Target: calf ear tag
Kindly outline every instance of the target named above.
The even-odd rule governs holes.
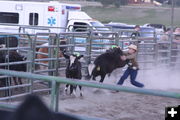
[[[100,66],[98,66],[97,69],[97,71],[100,71]]]
[[[116,45],[112,45],[111,48],[113,49],[114,48],[118,48],[118,46]]]
[[[72,53],[77,56],[77,57],[81,55],[79,54],[81,53],[77,52]]]

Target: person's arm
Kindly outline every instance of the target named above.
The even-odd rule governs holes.
[[[129,55],[126,56],[126,59],[132,59],[136,57],[136,53]]]
[[[124,60],[129,59],[127,60],[135,58],[137,53],[131,54],[132,55],[128,54],[128,51],[123,51],[123,56],[120,57]]]

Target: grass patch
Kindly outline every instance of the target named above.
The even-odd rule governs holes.
[[[85,7],[83,7],[82,10],[89,14],[92,17],[104,23],[113,22],[119,22],[131,24],[138,24],[142,25],[146,23],[161,23],[166,25],[169,26],[171,22],[171,9],[169,8],[159,7],[140,7],[134,6],[136,7],[128,6],[123,6],[120,8],[114,8],[112,7],[108,8],[89,6]],[[175,10],[174,25],[176,26],[180,26],[180,14],[177,13],[180,13],[180,8],[176,8]]]

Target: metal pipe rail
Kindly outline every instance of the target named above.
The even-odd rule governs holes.
[[[10,48],[0,48],[0,51],[4,51],[13,50],[26,49],[30,49],[30,47],[14,47]]]
[[[21,85],[18,85],[6,87],[1,87],[0,90],[5,90],[17,88],[22,87],[28,87],[32,84],[25,84]]]
[[[58,27],[44,26],[34,26],[26,25],[12,24],[4,23],[0,23],[0,25],[8,26],[12,27],[11,26],[23,27],[32,28],[56,28],[56,29],[58,28],[61,29],[59,28],[64,29],[64,27]]]
[[[0,32],[0,35],[26,35],[33,36],[37,34],[32,34],[30,33],[31,34],[27,33],[29,34],[25,33],[10,33],[6,32],[8,33],[4,32]]]
[[[6,100],[11,98],[11,99],[19,97],[22,97],[31,93],[22,93],[20,94],[11,96],[0,98],[0,100]]]
[[[4,63],[0,63],[0,66],[2,66],[15,65],[22,64],[31,63],[31,61],[20,61],[16,62],[10,62]]]
[[[0,74],[12,76],[15,76],[30,79],[36,79],[45,81],[50,82],[52,82],[52,89],[51,96],[52,94],[51,101],[51,107],[56,111],[58,111],[58,105],[59,85],[60,83],[64,84],[68,84],[79,85],[89,87],[99,88],[111,90],[116,90],[126,92],[142,94],[152,95],[157,96],[168,97],[173,98],[180,99],[180,93],[155,90],[148,89],[136,88],[127,87],[114,85],[103,84],[92,82],[85,81],[81,80],[82,81],[77,80],[73,80],[65,78],[59,77],[50,76],[40,75],[24,72],[20,72],[5,70],[1,69],[0,72]]]

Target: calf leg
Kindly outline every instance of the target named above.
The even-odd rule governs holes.
[[[9,78],[5,78],[5,85],[6,87],[11,86],[11,79],[12,81],[11,77],[8,79]],[[10,96],[12,93],[11,89],[7,89],[6,91],[5,89],[5,96]]]
[[[15,85],[22,84],[21,78],[13,77],[13,80]],[[20,88],[15,88],[15,90],[18,90]]]
[[[7,78],[0,78],[0,87],[6,87],[8,85],[7,82]],[[8,96],[8,90],[4,90],[1,92],[3,92],[2,96],[4,97]]]
[[[93,76],[92,79],[93,80],[95,81],[96,79],[95,80],[96,76]]]
[[[83,96],[82,87],[83,86],[79,86],[80,92],[80,96],[82,97]]]
[[[76,87],[78,86],[74,85],[70,85],[70,95],[72,95],[72,92],[76,97]]]
[[[70,96],[73,92],[73,85],[70,85]]]
[[[21,84],[22,84],[22,82],[21,78],[18,77],[18,83]]]
[[[13,76],[13,80],[16,86],[17,84],[18,86],[18,83],[15,76],[14,78]]]
[[[106,75],[107,74],[103,74],[102,73],[100,82],[103,83],[104,79]]]
[[[67,93],[67,92],[69,85],[70,84],[66,84],[66,85],[65,89],[64,89],[66,93]]]
[[[92,80],[96,81],[96,77],[100,74],[93,74],[92,76]]]

